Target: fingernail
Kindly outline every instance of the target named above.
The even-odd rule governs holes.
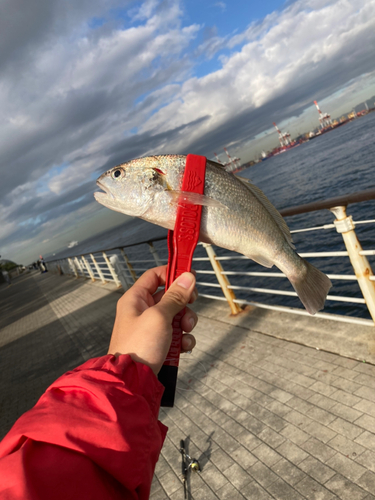
[[[195,322],[194,318],[190,318],[189,321],[189,325],[190,323],[191,328],[194,328],[195,324]]]
[[[185,352],[186,354],[190,354],[193,352],[190,350]]]
[[[192,339],[188,337],[188,338],[185,339],[185,344],[187,349],[192,349],[193,345],[193,343]]]
[[[182,287],[186,289],[189,289],[191,286],[194,280],[194,276],[190,273],[183,273],[177,280],[177,284]]]

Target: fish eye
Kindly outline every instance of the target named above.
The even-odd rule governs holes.
[[[113,179],[114,178],[118,178],[123,175],[123,170],[118,168],[119,169],[114,170],[112,174]]]

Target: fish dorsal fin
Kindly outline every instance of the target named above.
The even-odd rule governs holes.
[[[226,171],[225,169],[225,165],[222,164],[218,162],[211,160],[207,160],[207,164],[208,163],[213,166],[216,167],[217,167],[221,169]]]
[[[283,233],[287,241],[291,248],[295,249],[290,231],[285,221],[281,215],[268,199],[264,193],[258,187],[253,184],[247,179],[237,176],[236,176],[252,193],[260,202],[273,218]]]
[[[243,183],[247,184],[251,184],[251,179],[239,176],[240,175],[235,174],[235,177],[242,181]]]

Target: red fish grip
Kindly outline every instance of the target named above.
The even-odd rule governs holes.
[[[168,234],[168,247],[169,255],[165,290],[183,273],[191,270],[192,258],[199,238],[202,206],[182,202],[178,204],[174,231],[170,230]],[[173,329],[171,345],[165,361],[158,375],[159,380],[165,388],[161,402],[161,406],[168,407],[173,407],[174,403],[181,346],[182,335],[181,320],[185,313],[185,309],[174,317],[172,324]],[[204,194],[206,157],[189,154],[187,157],[182,186],[182,191]]]

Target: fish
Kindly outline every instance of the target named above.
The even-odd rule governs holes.
[[[116,166],[101,175],[96,182],[102,191],[94,193],[96,201],[112,210],[142,219],[168,229],[174,229],[178,204],[202,205],[202,213],[199,240],[205,243],[210,243],[240,253],[265,267],[270,268],[274,265],[286,275],[307,311],[312,315],[323,308],[326,297],[332,285],[328,277],[299,255],[295,250],[290,231],[284,219],[260,189],[248,180],[228,172],[218,163],[207,160],[205,182],[203,195],[187,192],[181,190],[186,161],[186,155],[160,155],[135,159]]]

